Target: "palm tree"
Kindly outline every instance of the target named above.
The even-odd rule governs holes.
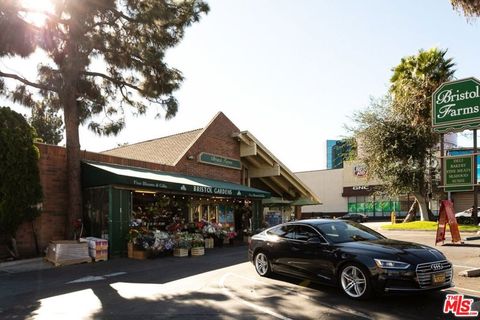
[[[436,48],[426,50],[420,50],[418,54],[402,58],[400,64],[392,69],[393,74],[390,80],[391,84],[390,88],[393,98],[394,111],[406,115],[411,121],[412,125],[425,125],[427,130],[430,131],[431,103],[431,97],[434,91],[443,83],[452,80],[455,70],[453,69],[454,64],[451,58],[445,58],[447,50],[440,50]]]
[[[400,64],[393,68],[393,74],[390,80],[391,84],[390,89],[392,96],[392,109],[393,113],[399,115],[411,126],[411,130],[416,132],[416,136],[423,140],[422,145],[427,146],[425,152],[419,152],[415,154],[409,155],[410,162],[415,164],[413,168],[417,173],[416,181],[419,181],[418,186],[413,192],[414,195],[419,204],[421,217],[422,220],[428,220],[428,199],[427,195],[430,189],[428,185],[430,181],[424,173],[428,171],[428,159],[432,157],[438,144],[439,140],[438,134],[434,133],[431,126],[431,101],[434,91],[443,83],[452,80],[455,72],[452,58],[446,58],[447,50],[441,50],[437,48],[433,48],[428,50],[420,50],[418,54],[402,58]]]

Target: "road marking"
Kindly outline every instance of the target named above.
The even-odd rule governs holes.
[[[241,298],[232,293],[225,285],[225,281],[228,276],[235,275],[231,273],[225,273],[219,281],[219,284],[225,294],[238,301],[246,305],[263,313],[269,314],[270,315],[276,318],[284,320],[293,320],[293,319],[286,317],[271,310],[252,303]]]
[[[126,272],[119,272],[115,273],[109,274],[104,275],[104,277],[113,277],[123,275],[128,273]]]
[[[81,278],[80,278],[66,283],[69,284],[76,283],[91,282],[96,281],[105,280],[106,278],[102,276],[88,276]]]
[[[289,294],[295,294],[300,297],[309,300],[313,301],[317,304],[321,305],[327,308],[336,310],[337,311],[346,313],[350,314],[367,319],[373,319],[369,315],[347,307],[342,307],[330,305],[322,302],[318,301],[318,299],[313,298],[305,294],[303,294],[292,288],[291,289],[287,288],[283,288],[279,287],[278,290],[283,291]],[[233,273],[228,273],[223,276],[221,280],[221,285],[224,289],[228,290],[224,285],[225,279],[229,276],[234,276],[248,281],[255,282],[259,283],[263,285],[267,285],[266,283],[257,279],[247,277],[238,275]],[[237,298],[244,301],[249,304],[249,302],[239,298]],[[263,307],[258,307],[261,308]]]
[[[67,284],[78,283],[89,282],[105,280],[106,278],[118,276],[123,275],[128,273],[124,272],[116,272],[118,273],[105,274],[107,275],[99,276],[88,276],[84,277],[68,282],[67,283]]]
[[[456,289],[464,291],[468,291],[471,292],[480,293],[480,291],[470,289],[458,287],[454,287],[449,290]]]

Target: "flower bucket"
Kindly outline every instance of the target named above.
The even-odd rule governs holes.
[[[205,239],[205,247],[206,249],[213,248],[214,246],[214,242],[213,238],[209,238]]]
[[[149,256],[149,252],[145,250],[139,250],[134,247],[133,243],[128,243],[128,258],[136,259],[140,260],[144,260],[148,258]]]
[[[173,254],[176,257],[188,257],[188,249],[182,248],[175,248]]]
[[[194,256],[201,256],[205,254],[205,250],[204,249],[206,248],[202,247],[195,247],[191,249],[191,255]]]

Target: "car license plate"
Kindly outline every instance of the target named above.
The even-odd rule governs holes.
[[[445,283],[446,277],[445,273],[436,273],[438,274],[433,274],[433,278],[432,280],[433,284]]]

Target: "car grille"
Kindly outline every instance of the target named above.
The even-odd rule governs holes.
[[[432,275],[439,273],[445,273],[445,282],[437,284],[435,285],[440,285],[450,283],[452,278],[452,264],[446,260],[432,262],[428,263],[418,264],[416,268],[416,271],[418,282],[421,288],[426,288],[430,287],[435,286],[432,281]]]

